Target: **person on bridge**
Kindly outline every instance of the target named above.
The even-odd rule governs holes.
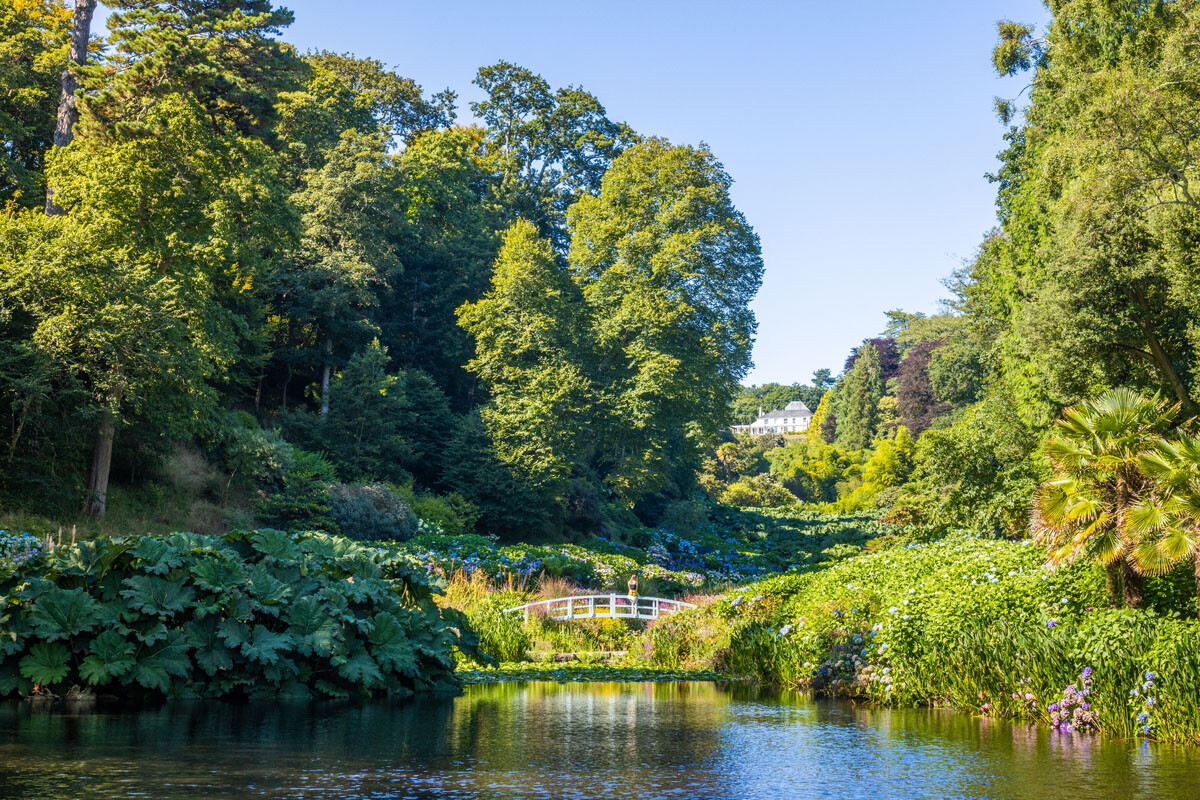
[[[637,573],[635,572],[630,577],[627,585],[628,591],[628,596],[632,599],[636,600],[638,596],[638,591],[639,585]]]

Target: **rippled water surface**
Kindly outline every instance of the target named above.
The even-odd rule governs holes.
[[[274,797],[279,798],[755,798],[1107,798],[1200,798],[1200,755],[1190,749],[1101,740],[941,712],[877,710],[705,683],[575,684],[528,683],[469,687],[461,697],[352,705],[177,705],[126,713],[31,708],[28,704],[0,705],[0,797],[46,800],[129,797],[172,798]]]

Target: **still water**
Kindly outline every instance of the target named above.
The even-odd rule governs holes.
[[[394,703],[306,705],[188,704],[125,713],[32,708],[27,704],[0,704],[0,797],[57,800],[81,798],[637,798],[1023,798],[1054,799],[1200,798],[1200,754],[1193,749],[1108,741],[955,714],[921,710],[879,710],[707,683],[631,683],[585,684],[524,683],[468,687],[463,696]]]

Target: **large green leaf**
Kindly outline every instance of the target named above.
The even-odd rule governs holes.
[[[217,634],[222,642],[231,647],[240,648],[251,641],[252,635],[252,629],[250,625],[233,619],[226,619],[218,625]]]
[[[218,555],[206,555],[201,557],[190,567],[189,571],[196,586],[202,589],[215,592],[224,592],[236,587],[243,581],[243,575],[238,563]]]
[[[137,652],[135,663],[132,670],[126,677],[127,682],[131,680],[146,688],[167,691],[171,683],[171,676],[187,677],[190,667],[190,660],[188,656],[188,644],[182,631],[174,631],[171,635],[152,646],[144,646]]]
[[[68,547],[57,548],[53,555],[55,569],[65,575],[86,577],[90,583],[102,578],[114,561],[122,555],[130,545],[126,540],[87,540]]]
[[[116,633],[109,630],[98,635],[92,642],[89,655],[84,658],[80,666],[80,675],[94,685],[103,683],[125,674],[134,666],[135,645]]]
[[[247,574],[247,587],[249,594],[265,607],[277,606],[292,595],[291,588],[285,583],[277,579],[266,565],[258,563]],[[267,608],[273,612],[278,610]]]
[[[410,643],[404,628],[393,614],[382,612],[372,618],[373,628],[368,637],[371,653],[379,665],[407,675],[414,673],[417,668],[417,657]]]
[[[93,630],[100,620],[100,605],[82,589],[74,589],[66,590],[50,585],[35,600],[29,617],[35,633],[41,638],[47,641],[54,641],[71,637],[87,631]]]
[[[31,646],[28,653],[20,662],[20,673],[37,685],[53,685],[63,680],[68,675],[70,654],[66,647],[60,642],[49,643],[41,642]]]
[[[193,659],[210,677],[218,672],[231,669],[234,663],[234,654],[221,639],[219,633],[220,625],[215,617],[210,616],[201,621],[188,623],[184,629],[189,644],[193,649]]]
[[[285,633],[277,633],[271,631],[263,625],[255,625],[250,642],[242,644],[242,652],[248,658],[261,664],[274,664],[279,658],[281,653],[289,649],[293,642],[292,637]]]
[[[138,566],[141,570],[152,574],[165,575],[169,573],[171,569],[180,566],[183,562],[183,554],[172,543],[165,539],[156,537],[144,537],[128,552],[140,562]]]
[[[267,557],[279,561],[292,561],[300,554],[300,550],[297,546],[292,536],[286,532],[272,529],[265,529],[254,532],[249,538],[255,549]]]
[[[133,576],[123,581],[127,588],[120,593],[129,601],[130,607],[151,614],[167,616],[183,611],[191,603],[195,596],[195,589],[179,581],[153,576]]]
[[[359,648],[352,653],[338,669],[339,675],[351,682],[370,688],[378,684],[383,677],[378,665],[365,649]]]
[[[33,685],[31,681],[22,675],[15,660],[0,664],[0,698],[17,693],[27,695],[31,690]]]
[[[301,598],[288,607],[287,617],[290,627],[288,631],[294,638],[297,651],[306,656],[314,654],[327,655],[334,650],[337,627],[316,598],[310,596]]]

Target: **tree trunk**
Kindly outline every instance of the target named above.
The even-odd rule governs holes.
[[[1140,317],[1140,322],[1155,365],[1172,389],[1180,403],[1185,416],[1194,416],[1198,410],[1168,353],[1154,330],[1153,321],[1158,314],[1150,305],[1143,292],[1135,286],[1131,292],[1143,313]]]
[[[1121,603],[1121,562],[1117,561],[1113,561],[1105,566],[1107,582],[1106,583],[1107,592],[1111,607],[1119,607]]]
[[[111,410],[106,408],[101,413],[98,435],[94,449],[91,471],[89,478],[83,513],[103,520],[106,512],[106,501],[115,433],[115,418]]]
[[[1200,603],[1200,548],[1195,548],[1193,555],[1193,560],[1194,576],[1198,601]]]
[[[73,139],[73,128],[79,117],[76,101],[75,93],[79,88],[79,84],[69,67],[62,72],[62,89],[53,139],[53,143],[56,148],[68,146]],[[98,0],[76,0],[72,24],[69,61],[75,65],[86,65],[91,23]],[[49,216],[63,214],[64,210],[53,202],[54,187],[47,186],[45,213]]]
[[[1122,591],[1124,604],[1129,608],[1140,609],[1145,608],[1144,587],[1144,577],[1134,569],[1127,559],[1123,558],[1120,560],[1122,575]]]
[[[327,339],[326,348],[326,358],[322,373],[321,388],[321,405],[320,416],[323,418],[327,416],[329,409],[329,390],[331,375],[331,357],[333,344],[332,339]]]

